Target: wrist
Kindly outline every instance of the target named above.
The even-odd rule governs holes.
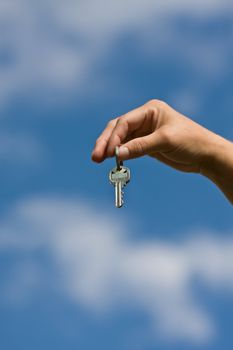
[[[212,134],[215,136],[210,138],[208,142],[206,153],[202,160],[201,169],[201,173],[205,176],[213,178],[224,171],[228,168],[233,170],[233,143],[216,134]]]
[[[233,204],[233,143],[216,134],[213,134],[213,137],[210,138],[205,158],[202,163],[200,169],[201,174],[207,177],[217,185],[225,194],[228,198]]]

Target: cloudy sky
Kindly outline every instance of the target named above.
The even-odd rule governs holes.
[[[125,191],[125,206],[119,210],[114,207],[114,191],[108,180],[108,172],[114,165],[114,159],[109,159],[99,166],[91,162],[91,152],[96,139],[108,121],[154,98],[165,100],[175,108],[208,128],[233,141],[233,2],[226,0],[109,1],[97,0],[1,0],[0,5],[0,199],[0,345],[3,350],[24,349],[90,349],[135,350],[232,349],[233,295],[233,230],[232,207],[221,192],[205,178],[198,175],[178,172],[154,160],[146,158],[128,161],[133,178]]]

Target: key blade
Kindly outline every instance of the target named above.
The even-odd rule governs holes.
[[[122,189],[122,183],[119,181],[115,183],[115,205],[117,208],[121,208],[123,206]]]

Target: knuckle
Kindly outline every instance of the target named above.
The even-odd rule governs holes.
[[[161,100],[157,99],[153,99],[149,100],[146,104],[152,107],[163,108],[167,106],[168,106],[167,103]]]
[[[153,115],[158,116],[164,113],[168,106],[166,102],[156,99],[151,99],[153,100],[149,100],[146,104],[145,103],[146,109],[147,114],[151,116]]]
[[[115,128],[115,132],[117,133],[121,132],[118,130],[128,130],[128,123],[126,118],[124,117],[126,116],[121,116],[123,117],[118,118]]]
[[[121,118],[118,118],[117,122],[117,126],[121,126],[125,124],[125,121],[123,117],[119,117]]]

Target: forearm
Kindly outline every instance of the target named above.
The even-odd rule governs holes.
[[[201,168],[201,173],[207,177],[216,184],[229,200],[233,205],[233,143],[217,135],[216,134],[210,143],[209,146],[208,156],[203,163],[202,170]]]

